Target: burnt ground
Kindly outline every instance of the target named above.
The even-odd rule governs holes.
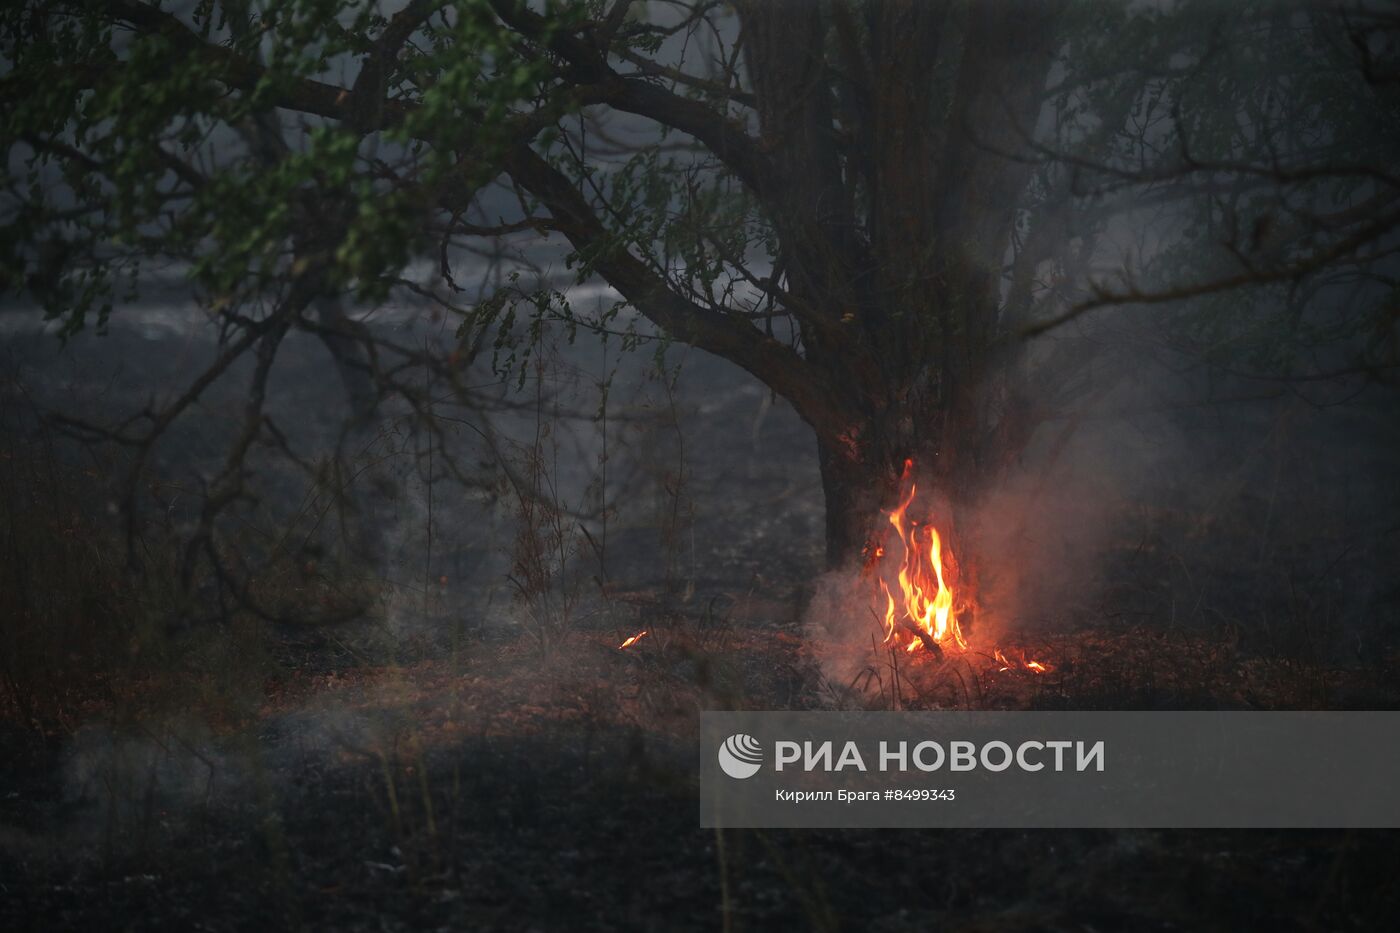
[[[636,508],[616,519],[600,571],[581,574],[578,602],[548,624],[492,583],[509,570],[510,540],[465,514],[440,518],[429,580],[445,579],[441,593],[390,587],[372,619],[345,626],[160,624],[163,640],[121,643],[142,661],[49,691],[23,714],[7,697],[0,720],[0,928],[11,929],[987,930],[1361,930],[1391,928],[1400,909],[1400,834],[1381,831],[725,831],[698,829],[696,713],[725,708],[1392,709],[1400,705],[1395,469],[1400,463],[1392,396],[1368,397],[1339,410],[1282,399],[1260,406],[1170,405],[1146,421],[1140,405],[1070,453],[1048,499],[1027,499],[1024,508],[1052,519],[1027,528],[1007,565],[1047,568],[1021,577],[1001,619],[1000,645],[1046,661],[1048,674],[1008,671],[979,653],[943,664],[905,662],[897,695],[884,676],[843,683],[821,665],[827,647],[802,618],[819,573],[820,500],[809,437],[792,415],[717,363],[691,360],[669,420],[633,441]],[[56,395],[117,394],[99,368],[64,359],[39,365]],[[147,357],[158,380],[170,339],[117,334],[113,360]],[[202,417],[174,460],[198,461],[220,428]],[[292,385],[283,396],[319,411],[314,387]],[[384,507],[418,518],[411,494]],[[626,651],[616,646],[642,629],[649,633]],[[42,354],[10,337],[27,360]]]
[[[673,614],[627,652],[613,648],[612,634],[581,626],[549,655],[522,641],[475,645],[471,656],[326,670],[299,646],[282,656],[284,674],[245,692],[245,707],[222,706],[200,720],[190,715],[189,687],[134,698],[121,718],[99,707],[69,741],[42,743],[12,735],[0,778],[4,783],[0,921],[6,929],[431,929],[1312,930],[1388,928],[1399,906],[1400,839],[1394,832],[1168,831],[727,831],[697,829],[695,711],[728,706],[818,708],[832,703],[818,674],[804,660],[798,623],[758,613],[732,613],[717,632],[703,617]],[[1088,631],[1064,636],[1041,652],[1091,651],[1098,663],[1037,677],[973,663],[986,705],[1021,707],[1199,708],[1211,692],[1221,706],[1284,706],[1318,677],[1375,705],[1396,705],[1394,672],[1324,671],[1245,658],[1228,644]],[[1125,689],[1145,657],[1175,659],[1173,675]]]

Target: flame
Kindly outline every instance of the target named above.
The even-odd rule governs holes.
[[[627,648],[634,644],[643,637],[648,634],[648,630],[644,630],[626,639],[623,643],[618,646],[619,650]]]
[[[1019,664],[1008,659],[999,647],[993,651],[993,658],[1001,665],[997,671],[1002,672],[1020,669],[1027,670],[1038,674],[1047,673],[1051,670],[1049,666],[1039,661],[1026,659],[1023,651]]]
[[[909,639],[905,651],[918,651],[927,641],[939,646],[952,645],[963,651],[967,648],[955,610],[954,592],[949,580],[955,569],[950,552],[947,556],[948,569],[945,573],[945,556],[941,537],[934,525],[909,519],[908,512],[917,494],[917,485],[911,482],[899,505],[887,517],[903,547],[903,556],[897,571],[898,597],[883,577],[878,580],[886,602],[884,617],[887,644],[899,644],[901,631],[908,631]],[[886,551],[882,545],[873,552],[877,561],[884,558]],[[906,480],[912,470],[912,461],[906,460],[904,476]]]
[[[886,518],[903,548],[893,571],[885,566],[887,548],[881,544],[874,547],[871,566],[878,580],[882,612],[877,611],[883,622],[886,644],[913,653],[932,645],[942,650],[968,651],[968,644],[958,615],[968,611],[971,601],[957,591],[957,563],[934,524],[911,518],[909,512],[917,496],[917,484],[911,481],[913,462],[906,459],[900,485],[908,488],[898,505]],[[995,648],[992,656],[1001,671],[1024,670],[1039,674],[1049,672],[1050,668],[1041,662],[1027,659],[1023,653],[1019,663],[1011,661],[1000,648]],[[889,582],[889,576],[896,578],[894,587]]]

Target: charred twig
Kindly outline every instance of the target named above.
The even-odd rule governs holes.
[[[906,619],[899,622],[900,626],[918,638],[929,651],[940,661],[944,659],[945,653],[936,640],[928,633],[921,629],[910,621]]]

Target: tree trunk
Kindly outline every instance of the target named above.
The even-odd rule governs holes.
[[[912,479],[919,487],[913,515],[921,521],[932,520],[943,536],[953,533],[957,510],[964,500],[962,484],[951,469],[943,469],[943,464],[952,465],[951,457],[944,457],[937,444],[938,433],[931,431],[927,437],[913,439],[875,433],[880,429],[872,422],[860,434],[867,442],[859,445],[817,441],[826,510],[826,537],[828,569],[856,567],[867,561],[874,546],[882,543],[889,526],[885,514],[896,507],[907,487],[903,483],[906,461],[913,461]]]
[[[891,482],[888,470],[852,457],[849,450],[818,441],[818,452],[825,502],[826,562],[829,569],[834,570],[855,565],[864,558],[866,549],[878,527],[880,511],[892,507],[897,491],[897,482]]]
[[[857,11],[844,4],[814,5],[796,0],[739,3],[767,173],[756,186],[778,233],[787,307],[801,330],[803,359],[826,391],[797,398],[759,371],[758,375],[787,396],[816,431],[826,507],[826,561],[831,568],[858,566],[876,534],[890,530],[880,512],[896,506],[905,459],[913,459],[925,513],[972,571],[971,522],[959,518],[976,501],[1016,440],[1002,431],[1007,398],[985,391],[1010,361],[992,352],[998,344],[1002,272],[1019,197],[1030,179],[1034,159],[1006,157],[1026,149],[1025,135],[1035,127],[1056,42],[1053,25],[1062,4],[979,3],[960,14],[949,3],[891,0]],[[841,55],[841,88],[833,95],[828,86],[832,53]],[[935,62],[956,61],[941,77]]]
[[[954,397],[940,399],[941,404],[922,405],[909,399],[931,396],[926,387],[921,391],[906,387],[887,396],[906,400],[891,412],[868,418],[835,440],[818,434],[818,451],[826,510],[826,553],[828,570],[864,567],[872,558],[875,545],[886,544],[890,528],[886,517],[908,490],[905,477],[906,462],[913,463],[906,481],[918,485],[910,517],[920,522],[932,522],[956,564],[956,573],[972,595],[979,563],[975,517],[978,502],[1006,471],[1014,455],[1024,443],[1031,424],[1008,394],[997,393],[999,418],[993,419],[979,409],[983,395],[966,388]]]

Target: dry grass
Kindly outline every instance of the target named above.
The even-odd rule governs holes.
[[[0,546],[6,554],[0,568],[0,715],[42,732],[75,728],[85,706],[114,695],[119,680],[139,680],[143,665],[161,650],[155,606],[169,604],[169,594],[158,584],[159,575],[138,576],[127,567],[125,542],[104,522],[106,505],[95,470],[63,463],[43,439],[29,443],[8,443],[0,453]],[[148,559],[158,556],[148,549],[141,555]]]

